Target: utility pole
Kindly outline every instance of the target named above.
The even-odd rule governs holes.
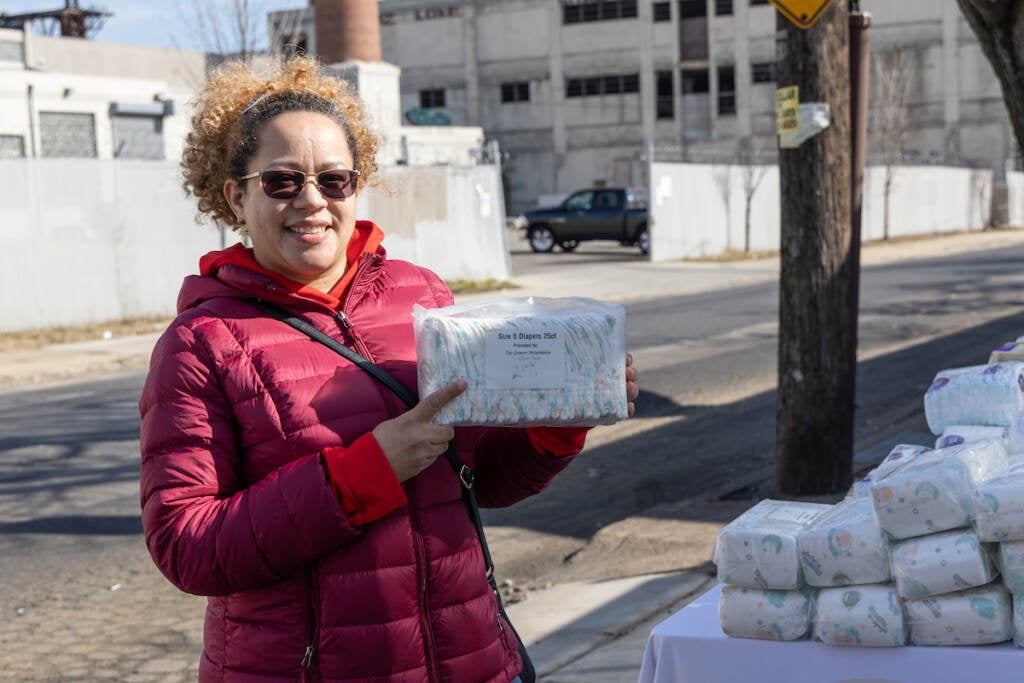
[[[829,126],[793,148],[779,149],[781,220],[778,379],[775,493],[781,497],[845,490],[852,483],[856,350],[859,237],[852,230],[851,118],[848,8],[845,0],[839,0],[822,9],[811,27],[801,29],[780,13],[777,23],[777,84],[780,89],[796,85],[800,104],[828,104]]]

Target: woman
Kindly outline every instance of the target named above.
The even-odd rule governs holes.
[[[141,400],[141,494],[146,543],[159,569],[182,591],[208,596],[199,681],[511,681],[522,670],[514,641],[486,581],[480,547],[449,463],[439,457],[453,438],[459,456],[476,470],[475,490],[481,505],[504,506],[541,491],[583,446],[585,428],[455,429],[430,423],[434,412],[465,389],[464,381],[450,384],[408,409],[376,380],[332,351],[251,306],[251,298],[275,302],[376,362],[414,390],[416,371],[411,309],[452,304],[452,294],[435,274],[409,263],[386,259],[379,227],[355,217],[355,194],[374,176],[376,144],[356,97],[309,58],[295,58],[260,76],[238,63],[215,72],[199,95],[182,163],[186,190],[196,197],[199,210],[246,233],[252,242],[203,256],[199,275],[186,278],[178,300],[179,315],[157,344]],[[636,371],[626,359],[626,397],[634,401]]]

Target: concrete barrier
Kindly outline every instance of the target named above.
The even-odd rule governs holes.
[[[178,166],[175,162],[80,159],[0,159],[0,289],[0,331],[4,332],[148,316],[172,315],[182,278],[196,272],[199,256],[237,241],[230,231],[223,233],[209,222],[196,223],[194,204],[183,195]],[[383,244],[392,257],[412,260],[432,269],[447,280],[509,279],[510,265],[498,170],[493,166],[466,167],[388,167],[380,173],[392,190],[391,194],[374,187],[357,198],[357,216],[376,221],[388,235]]]
[[[729,250],[778,251],[780,242],[779,176],[777,166],[744,166],[705,164],[654,163],[652,167],[651,199],[650,210],[653,216],[651,260],[661,261],[717,255]],[[897,237],[983,229],[990,224],[993,174],[986,170],[929,166],[896,166],[890,196],[888,237]],[[862,225],[862,240],[866,241],[882,239],[884,235],[884,167],[869,167],[865,173]],[[1008,182],[1010,190],[1010,226],[1024,227],[1024,179],[1011,178]],[[750,197],[750,234],[747,240],[745,219],[748,193]]]

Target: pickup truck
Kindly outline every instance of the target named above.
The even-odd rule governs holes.
[[[649,253],[649,235],[646,199],[641,190],[629,188],[593,188],[573,192],[559,206],[528,211],[515,219],[516,225],[525,232],[529,245],[534,252],[542,253],[551,252],[556,244],[564,251],[571,252],[583,241],[594,240],[614,240],[625,246],[637,246],[642,254]]]

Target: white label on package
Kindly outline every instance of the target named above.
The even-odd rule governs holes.
[[[566,355],[565,344],[557,332],[517,329],[487,332],[486,340],[486,387],[496,389],[536,389],[559,388],[565,386],[565,375]]]
[[[806,525],[818,517],[821,513],[820,509],[807,510],[794,507],[781,507],[771,511],[765,515],[764,521],[770,521],[791,522]]]

